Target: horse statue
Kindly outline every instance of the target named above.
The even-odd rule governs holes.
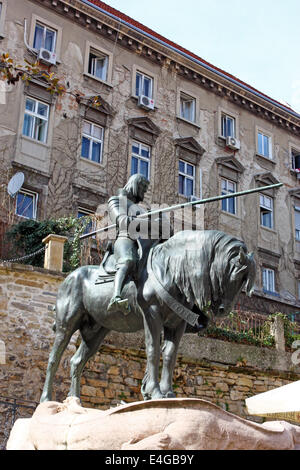
[[[46,376],[41,402],[52,400],[53,382],[61,357],[73,334],[79,329],[82,339],[81,343],[71,360],[71,383],[69,396],[80,397],[80,378],[86,363],[98,350],[106,335],[112,330],[125,333],[135,332],[144,328],[147,363],[141,390],[144,400],[176,397],[172,388],[173,373],[180,341],[187,329],[196,332],[206,328],[212,316],[224,316],[229,314],[243,288],[250,297],[252,292],[255,278],[255,261],[243,242],[221,231],[184,231],[176,233],[166,241],[152,246],[141,267],[136,281],[131,277],[123,288],[124,297],[128,298],[130,309],[126,314],[121,311],[109,311],[107,308],[113,292],[113,270],[106,269],[106,279],[99,274],[103,266],[83,266],[68,275],[58,290],[56,303],[55,340],[49,358]],[[163,366],[159,381],[160,337],[163,329],[164,341],[162,350]],[[114,254],[109,252],[105,261],[105,266],[113,266]]]

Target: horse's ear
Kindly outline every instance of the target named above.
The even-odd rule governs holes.
[[[242,265],[246,264],[247,260],[247,256],[241,246],[239,253],[239,261],[241,265]]]

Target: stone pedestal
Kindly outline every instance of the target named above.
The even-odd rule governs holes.
[[[300,450],[300,427],[283,421],[258,424],[241,418],[225,411],[210,402],[198,399],[165,399],[131,403],[104,411],[94,409],[82,408],[78,399],[70,396],[64,403],[46,402],[39,405],[31,418],[17,420],[8,439],[7,450],[155,450]]]
[[[63,267],[63,256],[64,244],[68,237],[60,236],[55,234],[51,234],[42,240],[42,241],[46,246],[44,265],[44,268],[55,271],[62,271]]]

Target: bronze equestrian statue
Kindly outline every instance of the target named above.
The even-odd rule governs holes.
[[[71,383],[69,396],[80,397],[80,378],[86,362],[97,352],[106,335],[111,331],[127,333],[144,329],[147,363],[141,391],[145,400],[174,397],[172,381],[179,343],[183,335],[187,330],[196,332],[206,327],[212,316],[227,316],[234,305],[241,290],[245,288],[247,295],[251,295],[255,279],[255,262],[244,243],[234,237],[219,231],[183,231],[171,236],[167,241],[136,239],[134,243],[128,242],[128,222],[132,221],[125,211],[120,219],[116,214],[118,233],[122,233],[121,218],[126,221],[124,238],[118,238],[114,249],[107,252],[100,267],[96,266],[83,266],[68,275],[58,290],[56,305],[55,340],[49,358],[46,376],[41,402],[52,399],[53,380],[61,358],[73,334],[79,330],[82,338],[81,344],[71,360]],[[140,179],[139,195],[130,199],[128,207],[143,199],[147,184]],[[164,344],[162,350],[163,364],[161,375],[159,379],[160,341],[162,329],[164,334]],[[115,214],[119,213],[120,203],[110,199],[111,211]],[[125,195],[122,191],[120,197]]]

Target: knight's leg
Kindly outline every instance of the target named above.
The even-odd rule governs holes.
[[[91,328],[81,331],[82,337],[82,341],[78,349],[74,355],[71,359],[71,383],[70,390],[68,396],[75,396],[80,398],[80,379],[84,368],[87,362],[98,350],[105,337],[110,330],[103,327],[101,327],[96,331]]]
[[[129,271],[130,263],[126,263],[119,265],[119,266],[115,276],[114,285],[114,297],[121,297],[121,293],[128,271]]]
[[[172,384],[173,380],[173,374],[176,362],[177,355],[179,344],[186,327],[186,322],[183,320],[176,328],[172,329],[165,327],[164,330],[164,344],[162,349],[163,361],[163,366],[161,376],[160,387],[161,391],[166,398],[171,398],[176,396],[173,390]]]
[[[147,359],[146,372],[143,380],[141,392],[145,400],[163,398],[163,394],[161,393],[159,385],[159,372],[160,350],[160,334],[162,330],[162,323],[160,315],[155,307],[150,307],[144,314],[145,343]]]

